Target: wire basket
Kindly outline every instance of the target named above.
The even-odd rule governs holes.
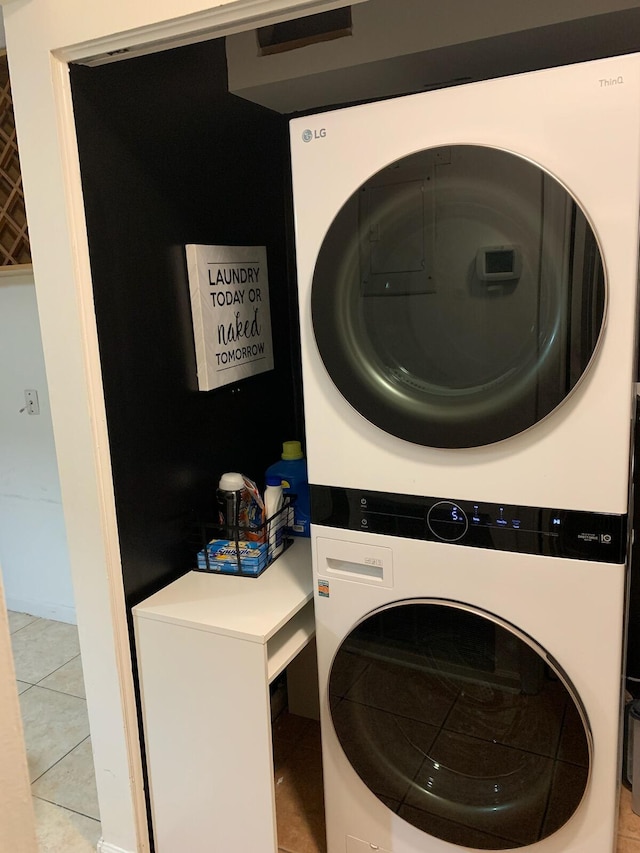
[[[230,526],[226,524],[200,521],[195,523],[194,527],[198,548],[195,570],[204,572],[256,578],[289,547],[293,541],[289,533],[292,520],[295,495],[284,494],[282,507],[260,525]]]

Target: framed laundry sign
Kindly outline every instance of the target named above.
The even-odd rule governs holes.
[[[186,252],[197,365],[198,387],[202,392],[213,389],[274,368],[266,252],[266,247],[219,246],[187,244]]]

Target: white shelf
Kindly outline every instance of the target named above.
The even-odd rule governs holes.
[[[315,635],[310,540],[298,538],[258,579],[191,571],[133,608],[156,853],[209,853],[213,850],[229,853],[277,853],[274,780],[269,683],[290,664]],[[300,706],[317,704],[317,678],[313,661],[300,657],[288,672],[288,680]],[[246,802],[251,804],[251,821],[246,821]],[[314,654],[309,646],[304,655]]]
[[[152,619],[265,644],[300,610],[312,599],[310,539],[295,539],[289,549],[283,554],[257,578],[233,576],[192,571],[133,608],[134,615],[141,619]]]
[[[315,631],[313,602],[310,601],[291,618],[289,622],[276,633],[267,644],[267,666],[269,684],[282,672],[293,659],[307,644],[313,636]]]

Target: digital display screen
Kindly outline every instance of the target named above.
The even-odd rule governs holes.
[[[510,273],[514,270],[514,254],[513,250],[496,250],[492,251],[487,251],[485,257],[485,270],[487,274]]]

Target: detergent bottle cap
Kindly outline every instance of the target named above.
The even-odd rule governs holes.
[[[300,441],[285,441],[283,444],[282,460],[295,460],[304,458]]]
[[[219,483],[219,488],[224,491],[238,491],[244,489],[244,480],[242,474],[235,472],[228,472],[221,475]]]

